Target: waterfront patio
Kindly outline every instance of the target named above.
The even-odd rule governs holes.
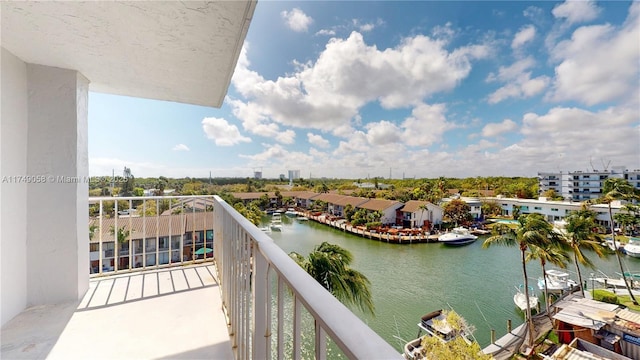
[[[220,292],[212,263],[202,263],[195,265],[159,269],[93,278],[90,282],[89,289],[81,301],[31,307],[27,309],[3,327],[1,358],[14,359],[230,359],[234,357],[221,302]]]

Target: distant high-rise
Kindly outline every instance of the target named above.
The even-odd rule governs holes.
[[[290,185],[292,185],[293,181],[300,178],[300,170],[288,170],[288,177]]]
[[[618,166],[607,170],[601,171],[593,169],[592,171],[546,172],[538,172],[539,184],[539,194],[541,195],[545,192],[552,189],[558,194],[563,196],[565,200],[576,201],[584,201],[601,197],[605,181],[610,178],[619,178],[627,180],[635,189],[640,189],[640,170],[628,170],[623,166]]]
[[[254,179],[262,179],[262,171],[254,171]]]

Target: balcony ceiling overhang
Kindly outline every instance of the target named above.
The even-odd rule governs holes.
[[[77,70],[91,81],[90,90],[98,92],[219,107],[225,96],[256,5],[256,1],[143,1],[116,2],[108,1],[86,2],[67,1],[63,2],[3,2],[1,3],[2,19],[2,46],[27,63]]]

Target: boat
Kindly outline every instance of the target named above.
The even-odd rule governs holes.
[[[517,291],[513,298],[514,302],[522,311],[526,311],[527,307],[527,302],[525,293],[522,291],[523,285],[520,285],[520,287],[516,287]],[[537,309],[538,302],[538,298],[536,295],[532,295],[533,293],[533,288],[529,286],[529,307],[532,309]]]
[[[640,241],[638,240],[632,240],[624,246],[624,252],[631,257],[640,258]]]
[[[293,208],[289,208],[285,211],[285,215],[288,216],[293,217],[297,216],[297,211]]]
[[[281,215],[279,212],[275,212],[272,216],[272,220],[270,226],[271,230],[276,231],[282,231],[282,220]]]
[[[438,241],[446,245],[455,246],[459,246],[466,245],[472,243],[476,241],[478,237],[474,235],[467,229],[463,227],[456,227],[450,232],[443,234],[438,237]]]
[[[616,250],[624,251],[625,244],[623,244],[619,241],[616,241],[616,242],[615,246],[614,243],[613,239],[609,236],[610,237],[606,237],[604,244],[605,245],[612,251],[615,252]]]
[[[578,286],[577,282],[569,278],[569,274],[565,272],[558,270],[553,269],[549,270],[546,270],[547,290],[550,292],[560,292],[565,291]],[[538,277],[538,287],[541,291],[545,289],[545,282],[543,277]]]
[[[270,233],[271,232],[271,228],[268,226],[263,226],[265,227],[260,227],[260,230],[266,233]]]
[[[302,216],[298,216],[296,219],[299,221],[308,221],[309,219],[308,217]]]
[[[445,344],[457,338],[462,338],[470,346],[473,342],[471,331],[466,325],[466,322],[462,318],[463,329],[460,331],[454,329],[446,322],[447,314],[442,309],[423,315],[418,326],[419,330],[417,338],[406,343],[404,347],[404,352],[405,358],[410,360],[423,359],[422,350],[422,341],[424,337],[436,337]],[[423,331],[425,334],[421,335]]]

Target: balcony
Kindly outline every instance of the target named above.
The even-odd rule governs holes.
[[[266,235],[217,196],[195,197],[162,197],[172,204],[179,204],[180,214],[169,211],[159,216],[118,216],[117,203],[107,204],[115,198],[90,199],[94,218],[90,221],[98,226],[91,237],[93,253],[89,260],[89,289],[81,300],[28,308],[2,328],[2,358],[29,358],[77,359],[94,358],[125,359],[170,358],[273,359],[312,357],[318,359],[334,358],[339,353],[350,359],[401,358],[401,355],[323,288],[304,271]],[[147,204],[159,204],[158,198],[116,198],[127,203],[126,208],[147,209]],[[105,244],[114,244],[117,231],[107,231],[114,223],[114,230],[123,227],[130,235],[117,245],[128,250],[117,254]],[[162,253],[168,253],[168,247],[154,240],[162,238],[180,253],[178,258],[168,258],[167,264],[157,261]],[[199,211],[190,205],[204,199],[212,203],[215,211]],[[206,246],[215,249],[212,253],[196,251]],[[143,248],[142,240],[159,246]]]
[[[221,302],[219,285],[214,277],[215,271],[212,262],[169,269],[157,269],[93,278],[90,282],[89,289],[81,301],[33,307],[26,310],[11,321],[2,330],[2,359],[99,359],[151,359],[170,358],[197,359],[208,358],[233,359],[233,353]]]

